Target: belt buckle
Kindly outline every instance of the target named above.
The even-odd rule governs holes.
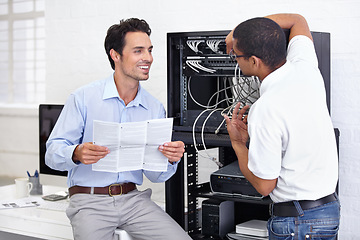
[[[111,196],[115,196],[122,195],[122,191],[123,193],[122,189],[122,185],[120,184],[112,184],[110,185],[109,186],[109,195]],[[120,190],[120,194],[112,194],[111,187],[113,187],[114,186],[120,186],[121,192]]]

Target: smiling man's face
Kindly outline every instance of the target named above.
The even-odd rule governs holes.
[[[146,33],[142,32],[128,32],[125,37],[125,45],[120,60],[119,69],[122,75],[127,78],[131,78],[138,81],[145,80],[149,79],[149,73],[151,65],[153,61],[152,52],[153,47],[151,41],[149,37]]]

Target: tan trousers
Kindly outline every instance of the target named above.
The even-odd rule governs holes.
[[[124,195],[111,197],[104,195],[76,194],[71,197],[69,207],[66,212],[71,222],[72,227],[75,240],[115,240],[114,232],[116,228],[120,228],[124,230],[136,240],[192,240],[187,234],[170,216],[151,200],[151,188],[144,191],[135,190]]]

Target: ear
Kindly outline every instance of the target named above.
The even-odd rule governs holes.
[[[115,62],[119,61],[120,57],[120,54],[113,49],[110,50],[110,55],[113,61]]]
[[[257,69],[261,68],[264,64],[261,59],[255,56],[251,56],[249,59],[249,63],[250,63],[252,67]]]
[[[258,67],[262,64],[262,60],[259,58],[253,55],[253,57],[252,55],[249,59],[250,64],[251,63],[253,67],[260,68]]]

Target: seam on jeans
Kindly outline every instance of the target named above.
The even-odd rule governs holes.
[[[339,227],[339,223],[335,224],[327,224],[323,223],[318,225],[314,224],[310,226],[310,232],[306,234],[308,234],[312,239],[313,237],[320,238],[324,238],[334,237],[338,235]],[[336,229],[328,230],[323,230],[322,232],[316,231],[314,233],[314,226],[336,226]]]
[[[286,237],[290,237],[291,235],[291,233],[278,233],[274,232],[272,227],[274,223],[272,222],[276,221],[277,218],[282,218],[280,219],[289,218],[287,217],[279,217],[275,216],[277,217],[271,217],[268,221],[268,228],[269,234],[271,234],[277,237],[282,237],[280,238]],[[294,240],[294,238],[291,239]],[[292,216],[291,218],[293,218]]]
[[[299,238],[298,234],[299,228],[298,230],[299,226],[300,221],[299,223],[299,217],[295,217],[295,223],[296,223],[294,227],[294,234],[293,238],[294,240],[298,240]]]
[[[299,220],[299,224],[315,224],[317,222],[321,223],[330,222],[334,222],[334,224],[335,224],[339,222],[339,218],[313,218],[315,219]]]
[[[315,223],[310,226],[310,233],[315,234],[319,233],[318,232],[317,230],[316,232],[317,227],[322,226],[320,227],[324,227],[335,226],[337,228],[335,229],[327,230],[327,229],[322,231],[325,231],[323,232],[328,231],[338,231],[339,229],[339,223],[334,223],[322,222],[321,224],[317,224]]]

